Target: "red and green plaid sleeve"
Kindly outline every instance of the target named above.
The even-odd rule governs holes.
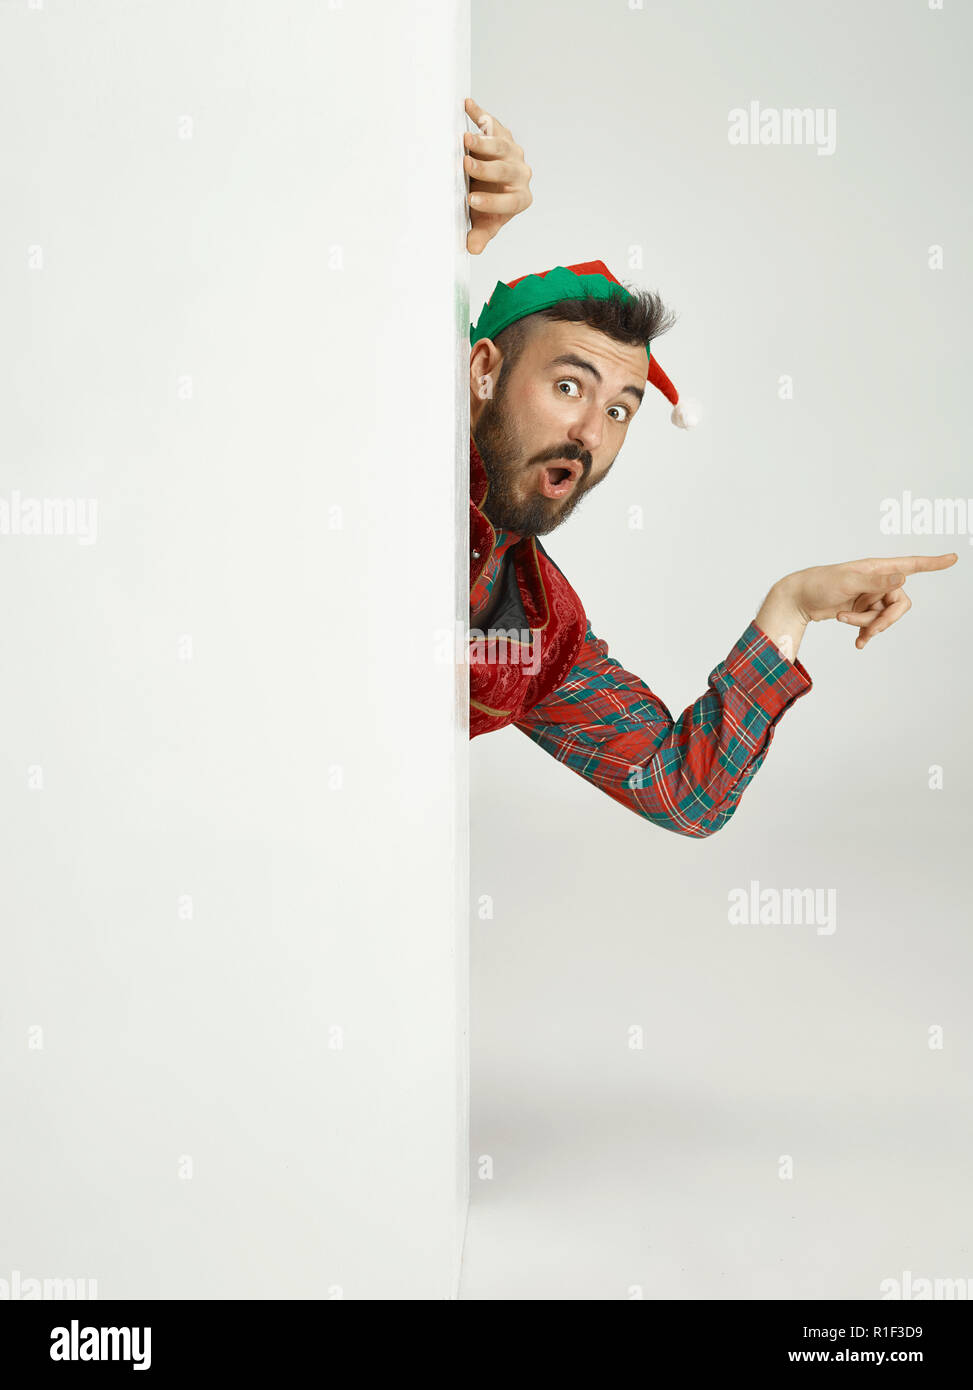
[[[775,725],[786,710],[812,687],[811,677],[799,661],[788,661],[755,622],[750,623],[724,660],[709,674],[708,690],[675,720],[663,702],[639,679],[608,655],[608,645],[593,634],[590,623],[577,661],[562,684],[514,724],[558,760],[628,808],[659,826],[690,837],[708,837],[727,823],[770,747]]]

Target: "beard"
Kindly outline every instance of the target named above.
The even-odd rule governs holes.
[[[472,431],[474,442],[483,462],[488,482],[488,493],[481,509],[495,530],[511,531],[521,536],[545,535],[563,523],[575,509],[589,489],[585,479],[589,474],[591,463],[590,455],[578,445],[568,445],[554,452],[546,451],[548,458],[563,457],[582,460],[586,470],[570,495],[562,500],[547,498],[537,491],[524,494],[520,491],[532,465],[525,456],[512,420],[504,405],[503,396],[498,384],[496,394],[485,402],[476,425]]]

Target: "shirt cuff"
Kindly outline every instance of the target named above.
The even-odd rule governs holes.
[[[717,666],[710,676],[710,683],[724,694],[730,689],[741,691],[772,720],[812,688],[812,679],[800,660],[789,661],[781,653],[777,646],[752,620],[724,660]]]

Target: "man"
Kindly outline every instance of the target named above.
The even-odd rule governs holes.
[[[608,476],[650,384],[673,402],[673,422],[687,428],[693,417],[654,357],[651,342],[671,325],[671,317],[656,294],[623,286],[599,260],[500,281],[471,330],[470,607],[470,738],[511,724],[596,787],[653,823],[686,836],[706,837],[726,824],[769,749],[778,720],[813,684],[797,653],[808,622],[836,619],[857,626],[859,651],[912,607],[904,588],[907,575],[950,567],[957,554],[872,558],[801,570],[776,582],[729,652],[710,674],[707,691],[677,718],[640,678],[623,669],[593,631],[577,594],[538,539],[566,521],[586,494]],[[531,172],[508,130],[470,99],[466,109],[482,130],[466,136],[465,168],[471,177],[469,250],[477,255],[505,222],[529,205]]]

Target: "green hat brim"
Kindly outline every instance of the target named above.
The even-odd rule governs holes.
[[[606,299],[613,297],[629,300],[634,297],[623,286],[598,274],[578,274],[563,266],[557,266],[542,276],[531,274],[518,280],[513,287],[499,280],[475,324],[470,327],[470,346],[484,338],[493,339],[508,326],[517,320],[566,300],[583,298]],[[651,345],[646,344],[647,356]]]

